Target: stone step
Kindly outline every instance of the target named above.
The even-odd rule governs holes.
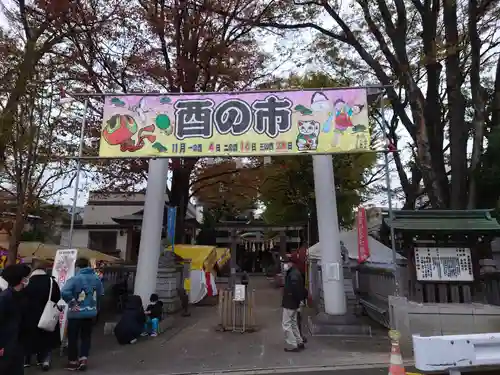
[[[311,335],[332,336],[372,336],[371,326],[367,324],[361,319],[352,314],[348,313],[342,316],[329,316],[323,313],[321,313],[315,316],[308,317],[308,324]]]

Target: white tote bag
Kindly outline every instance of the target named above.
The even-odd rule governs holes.
[[[39,328],[45,331],[52,332],[54,331],[58,321],[60,312],[58,308],[57,303],[54,303],[51,299],[53,283],[52,277],[50,277],[50,288],[49,293],[48,300],[45,306],[38,324],[38,328]]]

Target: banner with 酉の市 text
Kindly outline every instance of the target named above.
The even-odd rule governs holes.
[[[106,96],[100,146],[100,157],[120,157],[231,156],[241,156],[275,154],[357,152],[370,150],[367,96],[365,89],[324,89],[316,91],[296,91],[233,93],[181,94],[146,96]]]

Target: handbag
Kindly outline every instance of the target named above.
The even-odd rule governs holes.
[[[50,276],[50,287],[48,299],[41,316],[38,324],[38,328],[42,329],[42,330],[50,332],[54,332],[56,326],[59,319],[60,312],[56,302],[55,304],[51,299],[52,294],[53,280]]]

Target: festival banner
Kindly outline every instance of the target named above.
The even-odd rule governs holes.
[[[52,275],[58,283],[60,289],[62,290],[67,280],[74,276],[78,250],[74,249],[65,249],[63,250],[58,250],[54,259]],[[60,333],[61,341],[64,346],[66,327],[68,306],[62,299],[58,304],[63,307],[59,320],[60,324]]]
[[[339,89],[269,92],[185,94],[106,96],[104,107],[100,146],[100,157],[194,157],[276,155],[307,153],[316,154],[366,151],[370,149],[370,139],[368,115],[367,94],[365,89]]]
[[[368,234],[367,223],[366,210],[362,207],[358,207],[357,220],[358,242],[358,263],[360,264],[366,262],[370,256],[370,253],[368,241]]]

